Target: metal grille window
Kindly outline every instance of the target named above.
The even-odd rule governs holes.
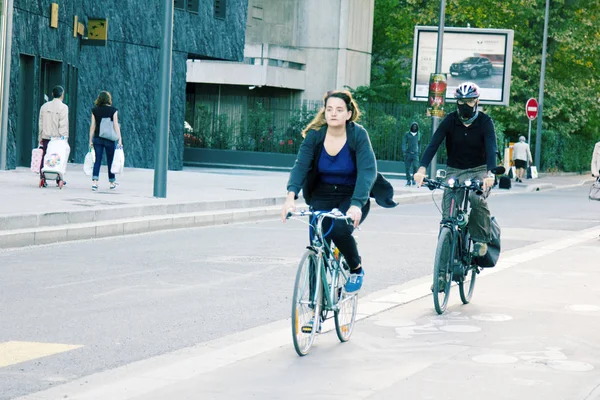
[[[185,9],[185,0],[174,0],[174,8],[179,9]]]
[[[199,12],[199,0],[187,0],[187,10],[188,12],[197,13]]]
[[[221,19],[225,19],[226,17],[226,5],[227,1],[225,0],[214,0],[214,13],[215,17]]]

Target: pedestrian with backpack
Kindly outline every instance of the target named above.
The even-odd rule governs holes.
[[[98,190],[98,181],[104,151],[106,152],[108,169],[109,187],[111,190],[117,187],[115,180],[115,174],[111,172],[111,167],[113,162],[116,146],[122,147],[122,140],[120,128],[118,120],[118,109],[112,106],[112,98],[110,93],[106,91],[101,91],[95,101],[95,106],[92,110],[90,129],[90,148],[93,148],[95,153],[95,161],[92,176],[92,191]]]

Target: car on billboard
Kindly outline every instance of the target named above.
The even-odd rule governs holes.
[[[491,76],[493,68],[491,61],[485,57],[468,57],[462,60],[451,64],[449,72],[453,76],[459,76],[464,75],[474,79],[481,76]]]

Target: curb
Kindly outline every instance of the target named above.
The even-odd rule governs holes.
[[[241,200],[236,200],[158,205],[128,206],[90,210],[80,210],[69,212],[34,213],[11,216],[0,216],[0,250],[13,248],[78,240],[102,238],[167,230],[211,226],[264,220],[278,217],[284,197]],[[443,195],[442,191],[424,191],[420,193],[396,194],[393,199],[401,205],[425,203],[433,200],[440,201]],[[528,186],[524,191],[504,194],[514,194],[585,185],[587,180],[578,184],[557,186],[553,184],[543,183]],[[306,208],[300,198],[297,208]],[[372,198],[372,206],[380,208]]]
[[[107,222],[124,219],[169,215],[173,216],[183,214],[196,213],[208,211],[218,211],[236,209],[267,207],[282,204],[283,198],[273,198],[200,202],[163,204],[129,205],[106,208],[99,208],[91,210],[84,210],[38,213],[32,213],[13,215],[0,215],[0,231],[20,229],[31,229],[75,224]]]
[[[0,249],[5,249],[78,240],[92,239],[128,235],[174,229],[190,228],[261,220],[275,217],[280,211],[280,205],[266,207],[233,209],[222,211],[208,211],[193,213],[183,213],[175,215],[157,215],[138,218],[130,218],[107,221],[99,221],[87,223],[76,223],[46,227],[0,231]]]
[[[244,222],[258,221],[278,217],[284,197],[249,200],[162,205],[151,205],[139,207],[126,206],[126,207],[68,212],[59,212],[0,217],[0,249],[7,249],[69,241],[94,239],[167,230],[221,225]],[[413,204],[433,201],[430,193],[396,194],[393,199],[400,204]],[[297,208],[307,208],[300,199]],[[441,199],[442,193],[434,193],[433,198]],[[379,207],[376,203],[372,199],[372,206]]]

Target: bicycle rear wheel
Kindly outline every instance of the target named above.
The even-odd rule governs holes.
[[[320,325],[321,285],[317,280],[318,270],[319,266],[317,257],[313,250],[309,250],[304,253],[299,264],[296,276],[293,296],[292,315],[291,321],[292,325],[292,332],[294,347],[298,355],[303,356],[308,354]]]
[[[346,293],[343,289],[346,282],[346,279],[341,271],[338,271],[338,275],[336,293],[336,297],[337,301],[334,316],[337,338],[342,342],[347,342],[352,334],[355,323],[358,299],[356,293]],[[345,264],[345,259],[340,262]]]
[[[467,268],[463,277],[459,282],[459,291],[461,300],[463,304],[468,304],[472,297],[476,281],[477,273],[477,265],[472,263]],[[467,233],[466,242],[466,251],[471,252],[472,243]],[[472,258],[469,256],[465,257],[469,260]]]
[[[453,234],[449,228],[445,226],[441,228],[439,235],[434,263],[433,282],[433,297],[435,310],[438,314],[442,314],[446,309],[449,297],[452,280],[454,252],[452,244]]]

